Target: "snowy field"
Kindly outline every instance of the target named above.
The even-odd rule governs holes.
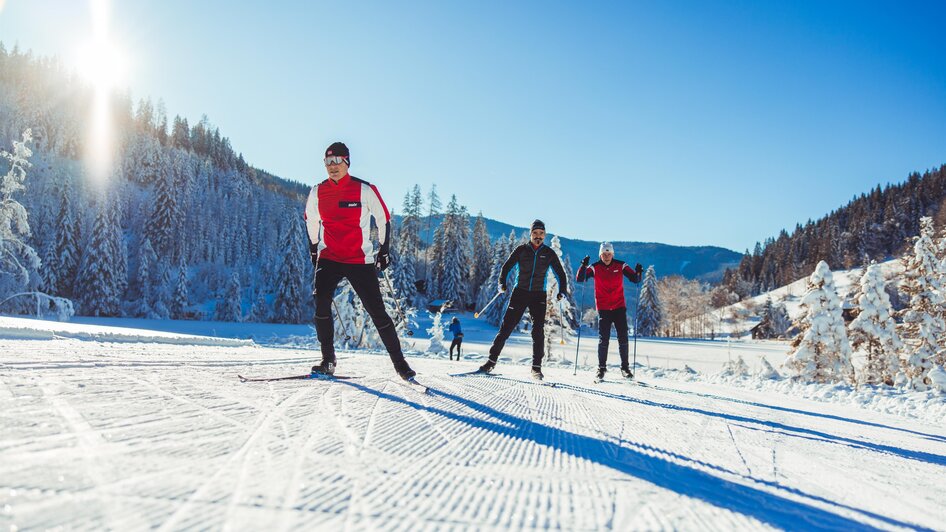
[[[184,333],[169,342],[138,333],[135,341],[65,338],[0,340],[0,530],[63,529],[206,529],[269,530],[558,528],[570,530],[739,529],[944,529],[946,509],[940,502],[946,486],[946,428],[921,416],[886,414],[855,403],[803,399],[774,385],[752,387],[664,368],[721,364],[731,355],[778,364],[785,350],[747,343],[640,342],[638,361],[654,366],[638,371],[644,385],[610,382],[594,385],[587,369],[574,376],[563,360],[547,364],[548,387],[528,379],[528,337],[515,335],[495,376],[450,376],[476,368],[492,330],[464,318],[468,340],[465,361],[411,355],[410,361],[432,392],[426,395],[395,380],[386,354],[340,353],[339,372],[352,380],[240,383],[235,375],[288,375],[306,372],[318,355],[302,346],[179,344]],[[593,351],[594,342],[583,337],[580,359]],[[574,344],[565,344],[560,354],[574,358]]]

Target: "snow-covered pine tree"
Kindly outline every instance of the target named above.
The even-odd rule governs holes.
[[[183,261],[179,265],[178,275],[170,310],[172,319],[183,319],[189,303],[188,286],[187,269]]]
[[[84,250],[78,278],[76,291],[83,314],[93,316],[119,316],[120,286],[118,277],[120,273],[116,271],[118,260],[116,256],[120,252],[119,233],[113,226],[114,218],[111,212],[111,205],[105,196],[100,196],[95,205],[96,209],[94,221]]]
[[[308,247],[302,226],[302,218],[294,211],[289,211],[284,227],[284,236],[282,242],[282,265],[279,273],[274,304],[273,320],[278,323],[303,323],[304,319],[303,313],[304,303],[303,299],[307,296],[303,287],[305,267],[303,261],[308,255]]]
[[[500,238],[494,246],[493,266],[485,288],[481,290],[480,304],[476,306],[480,311],[496,294],[501,281],[500,276],[502,266],[519,243],[512,230],[507,238]],[[499,326],[509,302],[514,287],[510,284],[506,293],[499,295],[489,308],[479,317],[494,326]],[[506,279],[507,283],[514,283],[510,275],[510,279]]]
[[[426,291],[425,294],[429,300],[437,298],[433,294],[439,293],[439,285],[436,278],[437,268],[433,266],[437,263],[433,254],[436,250],[435,244],[436,240],[434,233],[434,217],[441,213],[442,205],[441,201],[437,192],[437,186],[435,182],[431,187],[431,189],[427,196],[427,201],[428,209],[426,218],[425,229],[426,234],[425,239],[426,245],[424,253],[423,276],[425,280]]]
[[[480,299],[480,289],[490,275],[492,263],[492,246],[491,241],[484,218],[483,218],[481,211],[477,216],[474,222],[471,245],[471,268],[469,285],[470,289],[470,300],[476,302]]]
[[[574,333],[571,323],[575,321],[576,307],[566,298],[561,301],[557,301],[557,295],[560,291],[558,279],[550,269],[548,273],[547,288],[547,311],[545,321],[545,335],[548,344],[569,340]],[[564,261],[560,238],[556,235],[550,239],[549,247],[558,255],[560,261]],[[547,345],[547,354],[549,350]]]
[[[121,299],[126,292],[128,285],[128,270],[127,247],[122,226],[124,207],[122,197],[124,192],[121,187],[116,187],[115,192],[110,192],[105,196],[108,203],[107,214],[110,219],[107,227],[111,234],[107,240],[113,249],[111,255],[115,262],[112,267],[115,277],[117,296]]]
[[[0,295],[8,296],[21,291],[27,287],[32,276],[38,272],[41,262],[36,252],[26,241],[31,235],[26,209],[13,196],[26,189],[23,184],[26,177],[26,170],[31,167],[29,159],[33,153],[28,146],[32,139],[31,129],[27,129],[22,136],[22,141],[13,141],[13,153],[0,149],[0,157],[8,162],[9,170],[0,180]]]
[[[642,284],[639,295],[637,325],[639,329],[638,336],[658,336],[662,320],[662,313],[656,276],[654,266],[650,265],[647,269]]]
[[[776,338],[782,336],[788,331],[792,324],[791,318],[789,317],[785,304],[780,302],[778,303],[773,303],[771,323]]]
[[[381,282],[381,292],[386,311],[393,319],[399,338],[404,336],[415,327],[416,308],[410,306],[405,298],[401,296],[393,280],[392,285],[389,289],[387,281]],[[372,330],[374,331],[379,347],[384,345],[372,324]],[[366,322],[370,322],[370,316],[365,315]],[[406,347],[406,342],[402,339],[402,347]],[[394,256],[392,247],[392,260],[397,260]],[[392,292],[390,288],[394,288],[394,292]]]
[[[852,359],[854,363],[858,382],[862,384],[894,384],[894,379],[899,370],[899,352],[904,347],[897,332],[889,297],[885,290],[885,283],[880,266],[872,263],[861,278],[855,299],[860,310],[858,315],[849,325],[849,336],[853,352]]]
[[[58,280],[56,293],[66,297],[74,297],[73,289],[77,277],[81,255],[79,242],[81,237],[80,228],[80,222],[75,203],[74,193],[70,180],[65,179],[61,188],[61,200],[59,204],[58,215],[60,220],[60,224],[55,233],[56,276]]]
[[[943,358],[944,350],[940,343],[946,331],[946,325],[942,316],[944,287],[940,284],[933,240],[933,222],[931,217],[923,217],[920,221],[921,230],[915,241],[912,254],[906,256],[902,259],[904,270],[901,291],[911,299],[908,307],[901,311],[903,322],[900,327],[900,335],[907,345],[902,362],[902,375],[898,375],[898,381],[904,381],[911,387],[920,391],[926,390],[929,384],[928,373],[935,363]]]
[[[851,351],[842,314],[841,304],[834,284],[832,272],[825,261],[820,261],[808,281],[808,289],[801,302],[804,314],[799,323],[800,332],[792,344],[793,348],[783,365],[805,381],[826,383],[841,382],[855,383],[854,369],[851,360]]]
[[[170,309],[172,302],[171,270],[167,265],[161,264],[157,264],[158,271],[155,276],[155,284],[152,293],[152,299],[150,305],[153,315],[157,319],[166,319],[170,318]]]
[[[261,289],[257,289],[255,301],[252,306],[250,312],[246,318],[246,322],[260,323],[264,323],[268,321],[270,316],[269,307],[265,297],[265,292]]]
[[[780,303],[777,304],[772,302],[771,297],[767,297],[763,307],[762,314],[757,334],[759,338],[767,339],[776,338],[785,333],[791,324],[784,305]]]
[[[157,262],[157,257],[154,251],[149,238],[145,237],[138,250],[137,269],[131,289],[132,292],[137,295],[137,301],[134,313],[136,317],[155,318],[154,313],[151,306],[154,299],[153,293],[156,288],[154,285],[154,277],[153,272],[158,267]]]
[[[60,294],[60,284],[59,273],[60,269],[58,261],[58,256],[55,250],[56,246],[54,241],[49,243],[45,247],[41,261],[40,273],[42,290],[50,294]]]
[[[565,273],[568,280],[567,300],[567,309],[571,309],[566,314],[569,325],[573,331],[578,328],[580,316],[578,314],[578,304],[575,296],[576,292],[575,285],[575,273],[571,265],[570,256],[564,255],[562,262]]]
[[[501,266],[505,258],[501,258],[501,254],[505,251],[506,246],[504,237],[500,237],[494,244],[491,251],[492,253],[490,274],[479,289],[479,296],[476,305],[477,311],[482,311],[494,296],[496,296],[499,283],[499,278]],[[493,308],[499,304],[495,302],[478,317],[489,323],[493,323],[492,319],[496,317]]]
[[[426,330],[430,336],[429,344],[427,348],[426,352],[434,354],[441,355],[447,350],[443,344],[444,336],[444,327],[442,321],[442,312],[438,312],[432,316],[432,326]]]
[[[214,319],[217,321],[234,322],[241,322],[243,318],[241,302],[241,288],[239,278],[236,272],[232,272],[228,282],[222,299],[218,300],[216,307]]]
[[[410,243],[402,237],[403,233],[399,230],[391,248],[392,271],[391,276],[391,281],[397,293],[405,302],[408,307],[412,307],[416,306],[417,296],[416,281],[415,258],[414,254],[409,250]]]
[[[418,251],[421,245],[421,240],[420,236],[421,230],[422,204],[423,202],[421,190],[417,184],[412,189],[405,194],[403,205],[403,214],[401,223],[399,241],[401,244],[401,252],[402,256],[409,254],[415,259]]]
[[[452,302],[453,308],[466,309],[466,303],[467,283],[470,265],[469,256],[469,227],[467,217],[464,212],[459,206],[455,194],[448,205],[444,220],[437,232],[437,236],[431,269],[439,273],[435,277],[438,282],[439,296],[444,299]]]

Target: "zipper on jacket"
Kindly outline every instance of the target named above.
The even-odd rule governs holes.
[[[534,252],[534,259],[532,273],[531,271],[529,285],[528,291],[532,291],[532,285],[534,277],[536,261],[537,261],[537,254],[540,249],[541,249],[542,245],[540,245],[539,248],[535,249]]]

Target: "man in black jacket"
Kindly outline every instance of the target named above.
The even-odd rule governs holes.
[[[491,373],[506,342],[528,307],[532,321],[533,355],[532,374],[535,379],[542,380],[541,364],[544,353],[547,277],[549,267],[558,278],[559,286],[558,300],[564,299],[567,289],[567,281],[565,273],[557,254],[543,243],[546,235],[544,223],[536,219],[531,226],[530,242],[517,247],[503,265],[500,274],[499,292],[507,291],[507,277],[513,271],[517,272],[513,292],[499,331],[490,349],[489,360],[478,370],[483,373]]]

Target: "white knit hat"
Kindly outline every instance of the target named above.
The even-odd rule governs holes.
[[[599,255],[604,254],[602,253],[609,252],[614,253],[614,248],[612,244],[608,242],[602,242],[599,249]]]

